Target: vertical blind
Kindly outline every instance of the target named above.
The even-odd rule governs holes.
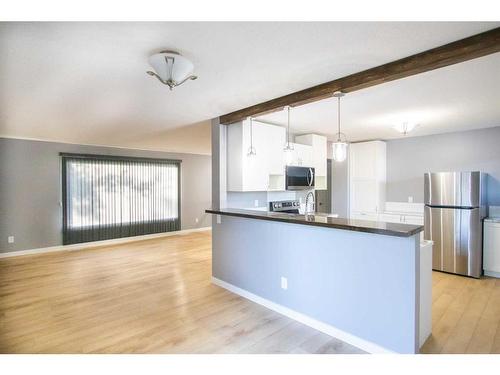
[[[180,161],[155,159],[112,157],[108,156],[61,154],[62,159],[63,205],[63,244],[70,244],[171,231],[180,229]]]

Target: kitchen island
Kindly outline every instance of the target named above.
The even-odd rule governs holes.
[[[419,336],[420,314],[420,236],[423,226],[338,218],[327,215],[309,215],[287,214],[237,209],[222,208],[205,212],[213,214],[212,274],[214,283],[229,290],[369,352],[418,353],[421,341]]]

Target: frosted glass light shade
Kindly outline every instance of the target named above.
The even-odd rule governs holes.
[[[333,158],[336,162],[342,162],[346,160],[347,154],[347,150],[348,144],[345,142],[337,141],[332,144]]]
[[[194,69],[194,66],[192,62],[183,56],[175,52],[165,51],[152,55],[149,59],[150,64],[158,75],[165,81],[171,78],[176,82],[181,82],[192,74]],[[170,68],[172,71],[172,77],[169,76]]]
[[[292,162],[293,157],[292,152],[293,154],[293,149],[289,147],[285,147],[284,150],[285,161],[286,165],[290,165]]]

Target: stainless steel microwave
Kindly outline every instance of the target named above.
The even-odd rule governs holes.
[[[285,180],[286,190],[302,190],[313,189],[315,185],[315,169],[310,167],[288,166],[286,168],[286,178]]]

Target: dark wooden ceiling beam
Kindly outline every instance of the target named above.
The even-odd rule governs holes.
[[[285,106],[297,106],[331,97],[334,91],[342,91],[347,93],[418,74],[495,53],[500,51],[500,27],[488,31],[398,60],[312,87],[258,104],[220,116],[220,123],[229,124],[240,121],[250,116],[261,115],[281,110]]]

